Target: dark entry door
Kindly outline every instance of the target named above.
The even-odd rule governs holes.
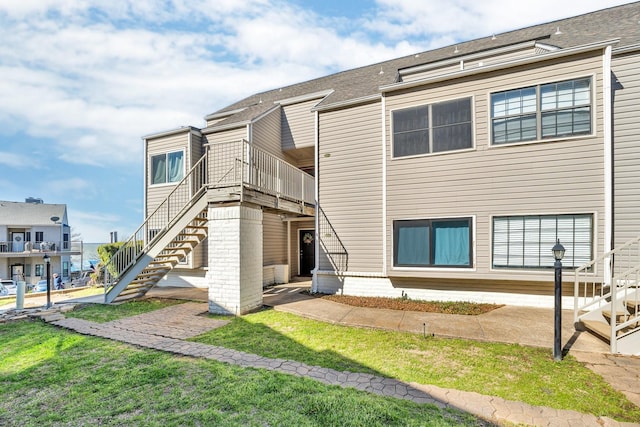
[[[300,254],[299,267],[301,276],[309,276],[314,267],[315,257],[315,237],[314,230],[299,230],[299,242]]]

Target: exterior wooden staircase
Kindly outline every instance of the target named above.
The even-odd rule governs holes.
[[[587,330],[610,343],[611,352],[630,355],[640,355],[640,236],[611,251],[577,269],[575,273],[574,306],[574,319],[578,328]]]
[[[126,299],[135,298],[143,295],[152,288],[170,271],[174,268],[196,248],[207,236],[208,225],[207,224],[207,213],[205,209],[192,222],[179,232],[167,246],[153,259],[149,263],[129,284],[113,301],[121,301]]]
[[[273,211],[311,216],[315,215],[315,185],[313,177],[279,158],[254,146],[245,139],[207,145],[204,154],[155,210],[111,258],[104,268],[105,303],[142,296],[186,257],[208,236],[207,215],[209,205],[219,203],[238,203],[249,202]]]
[[[158,207],[121,247],[105,266],[104,275],[105,303],[142,296],[194,249],[207,235],[207,208],[208,204],[206,195],[207,169],[207,157],[206,153]]]

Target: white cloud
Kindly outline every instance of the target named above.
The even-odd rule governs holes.
[[[123,227],[121,216],[100,212],[95,212],[79,210],[72,207],[68,207],[68,212],[69,222],[72,227],[73,231],[80,234],[79,238],[85,242],[96,243],[108,242],[112,231],[118,231],[120,239],[126,238],[128,233],[133,231],[133,226],[130,225]]]
[[[32,163],[32,159],[28,156],[16,153],[8,152],[0,152],[0,165],[22,170],[28,164],[32,169],[38,167]],[[0,184],[2,184],[1,180]]]
[[[409,0],[377,0],[379,8],[378,13],[366,23],[366,28],[372,31],[381,33],[393,39],[425,39],[428,48],[440,47],[452,43],[512,30],[558,19],[566,18],[612,6],[628,3],[628,0],[585,0],[578,2],[561,2],[554,0],[523,0],[519,1],[503,0],[452,0],[448,1],[430,0],[421,1]]]

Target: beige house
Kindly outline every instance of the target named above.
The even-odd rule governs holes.
[[[262,285],[311,274],[314,292],[445,300],[461,300],[535,306],[553,306],[553,257],[550,248],[559,240],[566,247],[564,297],[566,306],[574,305],[574,284],[586,304],[610,304],[612,283],[627,284],[625,298],[636,291],[630,275],[638,265],[640,226],[639,117],[634,102],[640,94],[640,2],[487,37],[355,69],[250,96],[206,117],[203,128],[186,127],[145,137],[145,222],[109,267],[114,283],[106,298],[142,293],[155,284],[208,287],[211,311],[241,314],[260,306]],[[591,262],[576,278],[573,271]]]

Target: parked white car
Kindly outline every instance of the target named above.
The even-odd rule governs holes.
[[[8,291],[8,295],[16,295],[17,291],[17,286],[15,281],[7,279],[3,279],[1,280],[0,281],[0,285],[1,285]]]
[[[1,283],[0,284],[0,296],[5,296],[9,295],[9,292],[7,288]]]

